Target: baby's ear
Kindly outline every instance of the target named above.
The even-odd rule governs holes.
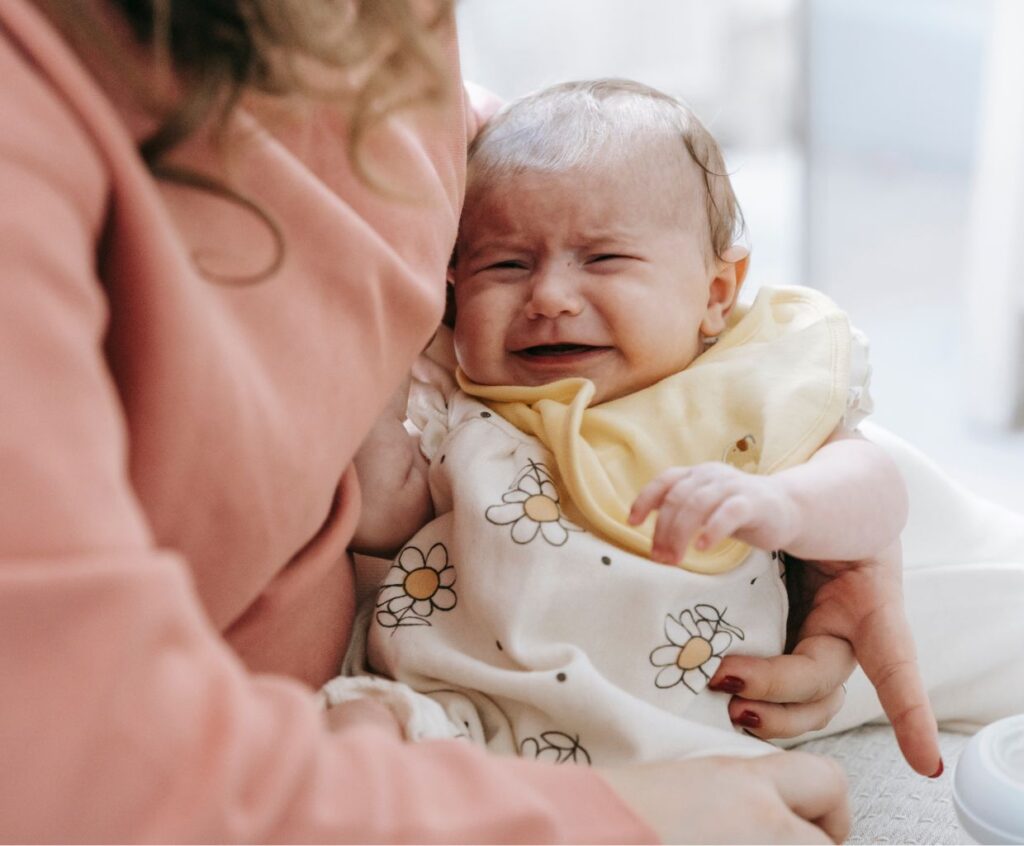
[[[706,337],[718,336],[726,328],[726,319],[736,302],[749,266],[749,250],[741,245],[733,245],[725,251],[719,261],[715,276],[710,280],[707,311],[701,326],[701,333]]]
[[[750,249],[742,244],[734,244],[725,251],[723,255],[723,261],[731,262],[734,264],[736,272],[736,297],[741,288],[749,268],[750,258]]]

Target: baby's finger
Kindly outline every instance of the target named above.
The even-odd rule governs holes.
[[[404,738],[404,731],[394,713],[389,707],[378,700],[367,698],[363,698],[343,702],[329,707],[325,713],[325,718],[329,728],[333,731],[345,731],[358,726],[374,725],[383,729],[398,739]]]
[[[683,558],[689,545],[690,539],[697,531],[702,521],[702,515],[693,507],[683,503],[670,502],[667,496],[659,511],[652,541],[651,559],[664,563],[678,564]]]
[[[726,538],[731,536],[750,520],[750,500],[741,495],[727,497],[721,501],[703,525],[700,536],[697,542],[698,548],[705,549],[710,548]]]
[[[689,467],[675,467],[664,472],[647,484],[639,493],[631,508],[627,521],[634,526],[645,520],[651,511],[659,506],[667,493],[676,483],[686,477],[691,472]]]
[[[709,514],[715,510],[724,495],[721,486],[711,481],[688,477],[679,481],[666,493],[661,505],[658,521],[652,541],[652,557],[660,561],[678,563],[685,556],[691,540],[706,521]],[[664,515],[669,515],[671,519],[665,520]]]
[[[843,706],[846,696],[844,688],[840,686],[818,701],[784,704],[756,701],[734,696],[728,706],[729,715],[732,722],[754,735],[766,740],[774,738],[791,738],[826,727]]]
[[[771,657],[760,657],[729,655],[724,658],[709,685],[712,689],[742,695],[745,699],[784,704],[814,702],[829,696],[845,682],[856,666],[852,648],[846,640],[825,635],[804,638],[798,643],[793,653]]]

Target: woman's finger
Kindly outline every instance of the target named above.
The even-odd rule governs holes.
[[[937,725],[917,663],[913,635],[904,609],[898,575],[891,572],[892,567],[880,558],[873,566],[861,565],[849,568],[819,590],[816,605],[803,625],[803,633],[831,632],[849,640],[866,675],[874,686],[883,709],[892,724],[901,752],[914,770],[923,775],[934,777],[942,773],[941,751],[938,744]]]
[[[826,833],[817,822],[809,822],[794,814],[789,821],[788,831],[784,837],[778,841],[790,844],[827,844],[839,843],[831,835]]]
[[[837,763],[827,758],[800,752],[787,752],[765,756],[752,763],[772,781],[782,801],[799,817],[814,823],[836,843],[841,843],[850,832],[850,814],[847,796],[847,781],[844,773]]]
[[[827,697],[842,685],[852,673],[856,663],[851,646],[846,640],[825,635],[817,635],[800,640],[793,653],[771,657],[758,657],[731,655],[724,658],[709,685],[714,690],[743,695],[745,699],[784,704],[816,702]]]
[[[845,777],[837,765],[818,756],[797,752],[778,752],[755,758],[709,757],[600,769],[601,773],[623,800],[648,822],[664,843],[826,843],[844,838],[849,827]]]
[[[766,740],[774,738],[790,738],[821,729],[828,725],[842,707],[846,698],[845,690],[841,685],[822,699],[810,702],[782,704],[750,700],[736,695],[731,699],[728,709],[731,721],[754,735]]]
[[[882,604],[866,616],[854,640],[857,657],[866,675],[875,687],[881,705],[892,725],[902,753],[913,769],[923,775],[934,777],[940,775],[943,768],[937,733],[937,725],[918,666],[912,633],[901,603],[893,602]]]

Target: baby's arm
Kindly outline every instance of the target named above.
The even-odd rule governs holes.
[[[694,536],[697,549],[705,549],[730,536],[765,550],[782,549],[800,558],[832,560],[861,560],[877,555],[896,540],[906,521],[908,504],[905,485],[895,465],[885,452],[856,434],[838,431],[805,463],[773,475],[759,476],[742,472],[719,461],[666,471],[643,488],[630,513],[630,523],[640,524],[654,508],[660,510],[653,538],[652,558],[669,564],[680,561]]]
[[[905,483],[897,467],[885,451],[856,433],[837,431],[807,462],[772,476],[796,508],[797,519],[792,538],[778,547],[799,558],[840,561],[862,560],[879,555],[897,541],[908,517],[908,496]]]
[[[362,444],[354,462],[361,489],[362,503],[360,521],[349,547],[355,552],[387,558],[392,557],[406,540],[434,516],[427,478],[429,466],[419,449],[419,437],[406,430],[404,423],[409,383],[405,383],[394,396]]]

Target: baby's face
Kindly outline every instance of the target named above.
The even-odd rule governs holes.
[[[640,163],[626,162],[556,174],[529,172],[507,179],[498,188],[471,189],[464,212],[453,271],[456,301],[455,350],[466,376],[477,383],[534,386],[572,376],[589,377],[596,385],[595,404],[640,390],[686,367],[701,350],[700,334],[718,334],[735,291],[723,292],[718,276],[723,264],[713,259],[708,241],[704,196],[698,168],[665,163],[650,155]],[[713,301],[727,297],[726,306]]]

